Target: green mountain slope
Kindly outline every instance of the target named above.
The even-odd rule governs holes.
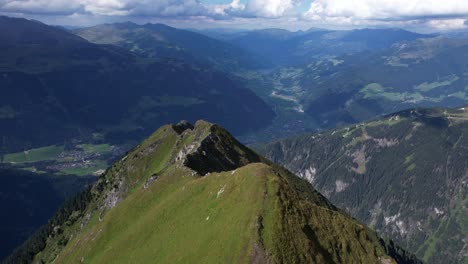
[[[77,197],[59,211],[47,225],[5,262],[18,263],[28,262],[32,259],[48,263],[132,263],[138,262],[177,263],[197,262],[202,263],[420,263],[403,250],[378,238],[375,233],[336,208],[306,182],[259,156],[238,142],[223,128],[200,120],[193,126],[187,123],[164,126],[109,169],[92,188]]]
[[[101,44],[110,44],[119,46],[145,56],[157,58],[166,57],[176,58],[193,63],[208,66],[213,66],[219,69],[228,71],[244,69],[257,69],[269,66],[261,57],[230,44],[190,31],[174,28],[161,24],[150,24],[140,25],[129,22],[125,23],[107,24],[72,31],[77,35],[94,43]]]
[[[383,236],[392,238],[429,263],[466,263],[468,259],[466,252],[468,231],[467,202],[468,158],[468,111],[463,108],[458,110],[436,109],[420,109],[404,111],[375,120],[321,134],[313,134],[279,141],[266,146],[261,151],[269,158],[285,166],[310,182],[337,206],[345,209],[353,216],[374,228]]]
[[[263,101],[237,81],[222,73],[171,59],[148,59],[114,46],[93,44],[66,31],[37,22],[18,18],[0,17],[0,39],[5,41],[0,42],[0,85],[2,93],[0,100],[0,150],[12,152],[59,143],[74,137],[90,138],[96,132],[103,134],[107,142],[119,142],[144,138],[161,125],[183,119],[195,121],[201,118],[209,118],[233,130],[233,133],[243,133],[268,125],[275,114]]]

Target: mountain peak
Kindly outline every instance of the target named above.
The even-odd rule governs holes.
[[[0,46],[15,45],[39,45],[60,46],[64,46],[74,44],[86,44],[87,41],[60,28],[46,25],[39,21],[4,16],[0,16]]]
[[[385,243],[373,232],[333,206],[309,184],[280,167],[265,160],[237,141],[223,127],[204,121],[198,121],[194,125],[184,121],[177,124],[163,126],[109,169],[90,190],[77,197],[57,214],[42,231],[30,240],[43,242],[27,244],[6,262],[18,263],[25,257],[34,257],[34,262],[75,263],[123,263],[136,262],[183,263],[194,261],[205,263],[223,262],[236,263],[419,263],[392,244]]]
[[[166,29],[167,30],[179,30],[175,28],[165,24],[161,23],[147,23],[143,25],[143,27],[156,30]]]
[[[175,126],[179,132],[181,128],[185,128],[181,135],[184,145],[177,155],[177,160],[182,160],[184,165],[195,171],[200,175],[205,175],[211,172],[217,172],[233,170],[251,163],[260,162],[261,158],[252,151],[241,144],[223,128],[217,125],[201,120],[193,126],[186,122],[182,122]]]

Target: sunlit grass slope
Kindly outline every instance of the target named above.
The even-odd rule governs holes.
[[[63,208],[50,223],[43,237],[32,238],[32,241],[44,241],[43,248],[34,243],[22,249],[35,257],[35,261],[59,263],[396,263],[397,258],[402,263],[418,263],[407,257],[405,252],[383,242],[374,233],[332,205],[306,182],[259,156],[238,142],[225,129],[200,120],[194,127],[186,123],[163,127],[109,169],[88,192],[76,198],[72,205]]]

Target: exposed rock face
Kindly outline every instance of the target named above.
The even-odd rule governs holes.
[[[186,156],[184,163],[184,165],[196,171],[201,175],[211,172],[216,172],[233,170],[239,167],[255,162],[260,162],[261,160],[259,156],[249,149],[245,147],[234,139],[228,136],[227,131],[216,125],[212,125],[209,130],[210,130],[209,134],[201,141],[196,149],[192,149]]]
[[[262,160],[256,153],[244,146],[235,139],[223,128],[217,125],[202,121],[198,121],[193,127],[190,123],[183,122],[173,127],[180,135],[183,146],[176,156],[176,161],[181,162],[185,166],[193,170],[200,175],[205,175],[211,172],[217,172],[233,170],[250,163],[259,162]],[[190,142],[188,145],[184,142]]]
[[[158,177],[158,175],[154,174],[156,175],[151,176],[146,182],[143,186],[144,189],[146,189],[150,186],[156,181],[157,181]]]
[[[316,178],[316,172],[317,172],[315,167],[311,166],[310,168],[303,170],[305,171],[298,172],[298,174],[301,178],[305,179],[312,184],[313,184]]]
[[[194,128],[194,126],[188,122],[184,120],[183,120],[177,124],[172,126],[172,127],[178,134],[182,134],[184,131],[188,129],[193,130]]]

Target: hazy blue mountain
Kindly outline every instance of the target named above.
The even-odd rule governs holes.
[[[348,53],[371,52],[388,48],[393,44],[404,41],[413,40],[429,36],[398,29],[365,29],[345,31],[336,31],[320,29],[313,29],[306,31],[301,31],[293,32],[281,29],[264,29],[245,32],[218,35],[214,34],[213,36],[243,48],[270,60],[278,66],[291,65],[311,62],[318,58],[343,55]]]
[[[229,37],[234,36],[237,34],[242,34],[242,33],[250,31],[250,30],[245,29],[227,28],[211,28],[203,29],[189,28],[187,30],[202,34],[210,37],[216,39],[224,40],[227,38],[231,38]]]
[[[466,30],[463,30],[459,31],[452,31],[446,32],[439,34],[441,35],[448,38],[459,39],[468,39],[468,32]]]
[[[118,47],[109,45],[96,45],[59,28],[48,26],[39,22],[16,18],[0,17],[0,86],[2,93],[0,100],[0,108],[1,150],[21,150],[62,142],[72,137],[85,137],[97,132],[103,134],[106,140],[121,143],[126,140],[142,138],[162,124],[181,119],[194,120],[201,118],[207,118],[223,124],[237,134],[254,130],[269,124],[274,115],[271,109],[251,91],[244,88],[242,84],[219,72],[190,65],[182,61],[170,59],[152,59],[144,58]]]
[[[205,66],[213,66],[219,69],[225,70],[256,69],[269,66],[259,56],[228,43],[211,38],[195,32],[181,29],[177,29],[163,24],[151,24],[139,25],[129,22],[125,23],[107,24],[75,30],[74,33],[94,43],[101,44],[111,44],[123,47],[133,52],[149,57],[155,58],[168,57],[181,59],[187,62],[201,64]]]

